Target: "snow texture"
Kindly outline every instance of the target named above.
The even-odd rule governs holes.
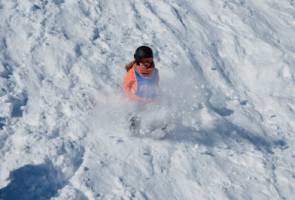
[[[118,200],[137,200],[254,199],[265,200],[273,199],[292,200],[295,194],[295,1],[291,0],[201,0],[197,1],[189,0],[86,0],[82,1],[66,0],[0,0],[0,200],[22,199],[83,200],[87,199]],[[122,82],[125,72],[124,65],[132,59],[134,51],[139,45],[150,45],[154,50],[156,66],[159,70],[161,94],[158,102],[141,108],[127,101],[122,91]],[[144,135],[135,135],[130,134],[128,118],[133,113],[140,114]],[[167,124],[168,133],[163,138],[157,128]]]

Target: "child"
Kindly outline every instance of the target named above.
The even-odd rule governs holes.
[[[135,102],[144,104],[139,104],[141,108],[135,113],[131,113],[129,117],[131,134],[138,136],[148,134],[152,137],[157,138],[163,138],[167,134],[166,130],[167,126],[167,123],[155,122],[155,116],[150,117],[148,112],[146,114],[146,108],[147,103],[155,102],[158,94],[159,82],[159,73],[153,61],[153,54],[152,49],[146,46],[141,46],[136,49],[134,56],[135,60],[126,65],[126,69],[127,73],[125,76],[123,86],[124,92],[129,100]],[[146,122],[142,124],[142,119],[146,119],[143,121]]]
[[[151,48],[146,46],[141,46],[136,49],[134,56],[134,60],[125,66],[127,72],[124,79],[123,88],[125,93],[129,100],[137,102],[145,102],[143,103],[153,102],[157,96],[157,92],[159,84],[159,73],[154,64],[153,59],[153,53]]]

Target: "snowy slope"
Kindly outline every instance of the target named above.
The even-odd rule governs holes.
[[[0,199],[134,199],[138,200],[199,199],[294,199],[295,190],[295,2],[291,0],[194,0],[86,0],[82,1],[66,0],[0,0]],[[131,60],[135,49],[142,44],[150,45],[155,50],[155,62],[160,71],[162,96],[159,104],[148,113],[145,120],[168,123],[173,127],[168,135],[160,141],[151,137],[131,137],[128,128],[127,113],[134,108],[124,98],[121,87],[125,64]]]

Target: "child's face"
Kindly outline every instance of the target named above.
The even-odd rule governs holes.
[[[143,58],[140,63],[140,65],[141,67],[146,69],[153,68],[154,67],[153,58]]]
[[[138,66],[136,67],[137,71],[141,73],[142,75],[147,76],[151,74],[154,68],[153,58],[143,58],[140,62]]]

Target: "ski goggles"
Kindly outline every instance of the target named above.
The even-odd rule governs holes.
[[[141,63],[147,68],[153,68],[154,66],[154,62],[153,61],[151,62],[139,62]]]

